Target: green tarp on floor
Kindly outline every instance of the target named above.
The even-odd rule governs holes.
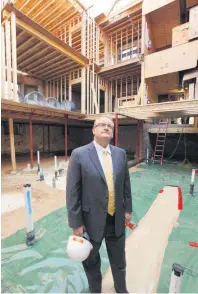
[[[84,272],[80,263],[70,261],[67,257],[65,251],[67,241],[71,231],[68,227],[66,209],[62,208],[48,215],[35,223],[36,236],[38,240],[33,247],[27,248],[25,244],[25,230],[21,230],[2,241],[2,292],[7,293],[78,293],[89,292]],[[168,293],[168,289],[172,263],[177,262],[186,266],[182,287],[182,292],[198,292],[198,250],[189,246],[187,241],[194,241],[198,242],[198,193],[192,198],[189,194],[189,186],[191,173],[191,169],[180,168],[181,166],[169,164],[163,166],[141,164],[138,166],[146,169],[132,174],[131,175],[131,181],[133,196],[133,223],[137,223],[145,214],[158,194],[159,189],[167,185],[178,185],[182,188],[184,199],[184,209],[180,215],[179,223],[179,227],[174,229],[170,236],[170,240],[166,250],[161,273],[158,291]],[[102,265],[103,274],[109,265],[104,243],[101,249]],[[195,190],[198,192],[198,185],[197,176],[195,186]],[[130,234],[129,229],[126,234]]]

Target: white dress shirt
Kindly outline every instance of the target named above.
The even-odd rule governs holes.
[[[97,152],[97,154],[99,158],[99,160],[103,169],[105,175],[104,155],[103,152],[105,151],[109,152],[109,153],[111,156],[111,150],[109,144],[108,145],[106,148],[104,148],[95,141],[93,141],[95,147]],[[112,172],[113,174],[113,170],[112,157],[110,156],[111,163]]]

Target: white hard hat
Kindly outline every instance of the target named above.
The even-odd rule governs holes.
[[[69,238],[67,246],[67,253],[70,259],[74,261],[78,261],[82,262],[82,261],[86,260],[90,253],[90,252],[93,248],[92,244],[87,240],[84,238],[77,236],[73,235],[69,237]]]

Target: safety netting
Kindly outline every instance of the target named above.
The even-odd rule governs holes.
[[[72,232],[68,225],[66,208],[64,207],[44,217],[35,223],[35,229],[37,242],[32,246],[28,248],[25,244],[26,233],[24,229],[2,240],[2,293],[85,293],[89,292],[88,285],[81,263],[71,261],[67,256],[66,249],[68,238]],[[198,292],[198,248],[190,247],[188,243],[190,241],[198,242],[198,177],[196,177],[194,198],[189,195],[189,189],[192,168],[184,168],[184,166],[172,164],[157,165],[142,163],[137,166],[138,168],[137,172],[130,174],[133,197],[133,210],[134,210],[132,222],[137,223],[145,214],[155,199],[160,189],[167,185],[177,185],[181,187],[184,199],[184,209],[181,213],[178,221],[180,225],[172,231],[163,261],[160,279],[158,287],[158,292],[163,292],[168,293],[172,264],[176,262],[185,266],[182,287],[182,292]],[[105,244],[103,243],[100,250],[102,262],[102,273],[104,273],[109,265]],[[132,232],[127,228],[127,236]]]

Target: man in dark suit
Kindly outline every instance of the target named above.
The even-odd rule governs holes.
[[[101,289],[102,277],[100,269],[101,263],[99,251],[103,238],[105,238],[106,245],[113,276],[115,289],[117,293],[128,293],[126,286],[125,236],[125,222],[131,221],[132,209],[132,202],[130,180],[127,163],[126,152],[122,149],[109,144],[113,136],[114,124],[110,118],[106,117],[101,117],[94,122],[93,130],[94,141],[88,145],[75,149],[72,153],[69,164],[67,175],[66,199],[68,214],[69,225],[73,230],[74,235],[82,236],[84,231],[88,232],[93,249],[87,259],[82,263],[87,277],[91,293],[101,293]]]

